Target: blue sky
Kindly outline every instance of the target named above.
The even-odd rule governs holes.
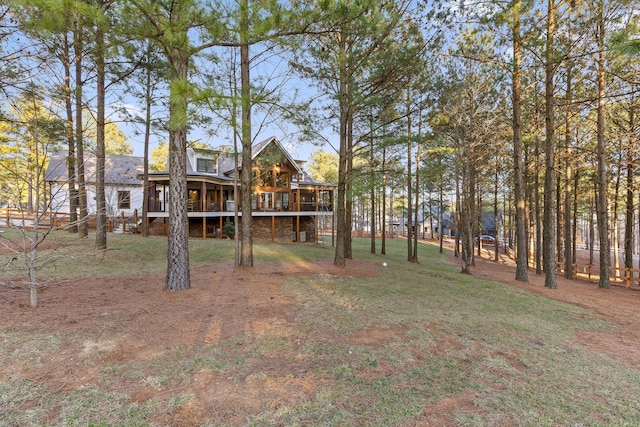
[[[293,157],[298,160],[308,160],[309,156],[315,151],[319,149],[328,152],[334,151],[330,144],[317,145],[307,142],[301,142],[296,136],[298,130],[287,131],[291,129],[284,126],[252,126],[261,130],[258,134],[254,133],[254,140],[258,142],[273,136],[279,139]],[[127,138],[134,150],[133,155],[142,157],[144,153],[144,135],[137,131],[135,125],[117,119],[119,116],[114,110],[113,104],[110,109],[111,113],[110,116],[112,121],[117,122],[120,128],[127,136]],[[197,129],[190,131],[188,137],[188,141],[196,141],[206,143],[214,147],[225,146],[233,146],[233,140],[230,132],[219,133],[215,136],[208,135],[206,129]],[[150,138],[150,153],[161,142],[168,139],[168,135],[162,134],[156,135],[152,134]],[[120,108],[127,108],[131,114],[142,114],[134,104],[129,104]],[[327,135],[328,140],[337,139],[335,136]]]
[[[299,137],[300,129],[280,117],[280,109],[272,106],[314,99],[319,103],[323,103],[323,97],[318,95],[310,82],[302,81],[289,70],[286,54],[281,56],[270,51],[263,61],[256,47],[251,52],[254,62],[251,71],[252,85],[257,92],[262,87],[264,92],[255,96],[266,98],[265,106],[255,106],[252,110],[252,130],[254,141],[258,142],[274,136],[287,148],[292,156],[299,160],[307,160],[312,152],[321,149],[328,152],[333,150],[332,145],[337,147],[338,137],[331,132],[331,123],[327,123],[326,128],[318,138],[318,145],[307,142],[301,142]],[[119,124],[134,149],[134,155],[142,157],[144,137],[142,128],[126,121],[126,117],[118,112],[118,108],[126,110],[128,114],[143,118],[144,114],[137,99],[127,93],[123,99],[113,99],[107,116],[110,120]],[[233,146],[232,129],[224,123],[232,114],[219,108],[215,111],[202,109],[198,113],[211,117],[213,121],[208,127],[193,128],[188,135],[188,140],[206,143],[213,147]],[[198,70],[213,76],[215,80],[211,84],[198,75],[194,83],[226,95],[230,91],[225,87],[224,79],[229,79],[231,63],[238,59],[233,57],[235,53],[229,49],[219,48],[216,54],[216,61],[208,61],[204,58],[196,59]],[[167,140],[168,136],[165,132],[151,136],[150,152],[161,142]],[[162,121],[167,119],[167,112],[160,105],[152,111]],[[162,96],[166,96],[166,89],[159,89],[158,93]],[[328,140],[331,144],[323,144],[324,140]]]

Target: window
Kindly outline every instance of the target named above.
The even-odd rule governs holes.
[[[215,173],[216,171],[216,164],[214,160],[212,159],[197,158],[197,172]]]
[[[130,209],[130,191],[118,191],[118,209]]]
[[[273,187],[274,183],[274,176],[272,170],[263,170],[257,169],[259,170],[254,170],[256,181],[257,179],[256,185],[262,187]]]
[[[260,185],[267,187],[273,187],[274,185],[274,174],[272,170],[265,170],[262,174],[262,184]]]
[[[277,172],[276,175],[276,187],[288,187],[289,185],[289,173],[287,172]]]
[[[285,211],[289,209],[289,193],[285,193],[279,192],[280,193],[276,193],[276,208],[279,212],[280,211],[284,210]]]

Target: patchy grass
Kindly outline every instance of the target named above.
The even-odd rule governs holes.
[[[305,301],[297,320],[307,330],[330,329],[341,335],[360,334],[364,331],[405,330],[404,334],[394,336],[372,348],[366,345],[351,345],[347,348],[336,348],[335,343],[326,343],[333,367],[330,371],[337,379],[325,392],[325,398],[337,409],[333,411],[322,410],[313,415],[319,424],[375,425],[389,419],[389,425],[406,423],[421,416],[425,407],[463,395],[471,396],[472,404],[462,402],[449,414],[460,425],[571,425],[634,424],[640,421],[640,407],[635,394],[640,388],[636,382],[640,377],[636,370],[620,366],[607,358],[590,354],[572,344],[574,334],[581,330],[607,331],[610,326],[581,309],[478,278],[462,281],[457,269],[443,262],[443,258],[430,247],[422,249],[423,265],[408,265],[392,254],[381,276],[375,279],[315,277],[303,278],[305,283],[288,284],[289,289]],[[289,413],[283,424],[300,424],[310,409],[304,404]],[[383,366],[383,376],[374,375]],[[615,378],[614,385],[606,378]]]
[[[607,332],[615,328],[588,311],[481,278],[464,276],[431,246],[420,246],[420,264],[408,264],[405,260],[406,241],[388,240],[386,256],[368,254],[369,240],[354,240],[354,255],[380,264],[380,274],[375,277],[354,277],[323,274],[284,277],[284,291],[294,298],[285,320],[265,330],[241,333],[214,342],[171,346],[165,351],[140,360],[114,358],[108,341],[124,337],[108,336],[105,328],[87,345],[89,337],[66,332],[49,334],[43,325],[23,323],[0,328],[0,396],[0,420],[3,425],[136,426],[159,425],[261,426],[344,425],[376,426],[415,425],[425,421],[437,425],[491,426],[496,425],[540,426],[573,425],[640,425],[640,372],[575,344],[574,336],[581,331]],[[69,253],[45,274],[62,277],[75,274],[119,276],[137,272],[157,273],[166,268],[166,239],[109,235],[109,250],[98,253],[91,249],[92,242],[57,237],[58,249]],[[263,261],[309,262],[333,256],[332,249],[306,245],[255,244],[256,270]],[[191,241],[192,265],[233,260],[233,241]],[[75,357],[66,382],[56,384],[34,374],[40,366]],[[71,349],[86,349],[83,358]],[[91,371],[97,381],[84,380]]]
[[[95,250],[95,235],[91,233],[88,238],[79,240],[75,234],[53,230],[42,244],[43,249],[40,253],[43,259],[50,258],[51,251],[55,251],[55,258],[41,267],[38,274],[41,279],[76,277],[91,277],[129,275],[133,273],[150,274],[166,271],[167,238],[163,236],[151,236],[145,239],[138,235],[108,234],[108,250]],[[254,248],[254,257],[262,262],[282,262],[286,263],[313,262],[330,254],[330,249],[317,246],[305,245],[305,250],[292,250],[296,246],[277,243],[264,243],[256,242]],[[230,240],[204,239],[193,239],[189,241],[190,262],[193,267],[214,262],[232,262],[234,258],[235,242]],[[5,267],[4,273],[6,277],[26,275],[26,270],[20,262],[10,262],[14,255],[3,250],[0,244],[0,266]],[[8,230],[0,235],[1,240],[13,248],[24,247],[21,235],[13,230]]]

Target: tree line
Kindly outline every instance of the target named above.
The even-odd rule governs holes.
[[[533,261],[537,273],[545,273],[545,287],[556,288],[556,263],[562,263],[566,278],[573,278],[573,267],[577,259],[577,225],[579,217],[586,218],[590,229],[597,228],[587,239],[592,264],[595,243],[599,250],[600,286],[608,289],[612,254],[618,263],[619,225],[624,222],[624,258],[626,267],[633,268],[634,242],[637,246],[637,205],[638,129],[635,118],[638,94],[638,53],[633,41],[638,35],[638,4],[624,1],[549,1],[545,2],[522,1],[495,2],[491,8],[468,8],[465,28],[453,49],[452,60],[458,75],[465,75],[475,82],[462,85],[464,93],[461,98],[446,97],[448,108],[461,108],[468,121],[464,127],[471,135],[460,138],[448,127],[446,134],[462,151],[462,179],[475,184],[488,159],[497,155],[494,150],[501,150],[505,154],[493,173],[498,177],[500,164],[505,165],[507,193],[512,199],[517,260],[516,279],[526,281],[529,262]],[[477,191],[470,185],[462,190],[461,211],[470,210],[471,223],[463,221],[464,226],[473,233],[474,208],[465,206],[465,200],[477,199]]]
[[[376,232],[380,231],[382,255],[394,207],[400,203],[407,234],[407,261],[418,262],[418,224],[426,209],[437,220],[440,242],[445,215],[453,215],[457,252],[464,272],[470,272],[485,211],[505,217],[504,233],[515,250],[517,259],[516,279],[526,282],[530,263],[545,276],[546,287],[556,287],[556,263],[562,261],[568,278],[576,261],[578,217],[584,217],[599,234],[589,238],[590,249],[599,246],[602,287],[609,287],[610,246],[619,247],[618,236],[623,235],[625,265],[631,267],[638,230],[637,174],[638,4],[623,0],[445,2],[308,0],[290,4],[273,1],[223,0],[198,1],[102,0],[73,2],[13,0],[0,8],[0,58],[3,103],[0,135],[6,142],[0,152],[2,167],[17,159],[27,159],[34,151],[24,133],[11,131],[28,115],[17,115],[9,108],[34,98],[51,122],[38,125],[42,142],[68,151],[73,231],[86,238],[86,194],[83,165],[85,149],[94,152],[98,163],[96,248],[107,248],[104,190],[104,157],[116,137],[109,134],[110,113],[137,125],[144,145],[145,174],[148,178],[149,143],[153,132],[166,137],[170,175],[168,268],[165,289],[178,290],[190,287],[186,201],[186,150],[193,129],[206,129],[213,135],[229,135],[243,166],[251,163],[251,146],[258,132],[269,120],[290,127],[298,140],[331,143],[337,155],[336,245],[334,263],[342,266],[350,257],[353,225],[366,216],[371,232],[371,252],[378,252]],[[253,267],[253,241],[250,215],[242,215],[237,266]],[[238,179],[240,188],[251,188],[251,168],[243,167]],[[241,192],[241,210],[251,211],[250,191]],[[95,123],[95,132],[88,132],[87,116]]]

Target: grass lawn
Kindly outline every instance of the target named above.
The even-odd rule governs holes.
[[[602,321],[590,311],[477,277],[460,274],[457,265],[451,265],[435,246],[420,245],[419,264],[406,263],[406,240],[387,240],[387,255],[371,255],[367,239],[354,239],[354,256],[380,270],[378,275],[281,274],[282,290],[292,301],[283,316],[264,329],[227,336],[211,342],[172,346],[143,358],[80,357],[76,370],[93,379],[81,387],[57,386],[39,373],[66,348],[81,348],[88,338],[50,325],[32,324],[27,314],[0,326],[0,425],[17,426],[63,425],[67,426],[226,425],[269,426],[399,426],[432,425],[495,426],[640,426],[640,371],[578,345],[574,337],[580,332],[615,333],[616,325]],[[44,278],[123,276],[162,273],[166,267],[166,238],[109,235],[109,251],[94,252],[91,241],[79,242],[62,233],[51,236],[49,249],[58,259],[39,273]],[[256,272],[265,262],[314,263],[334,257],[332,247],[255,243]],[[233,241],[194,240],[190,242],[192,268],[217,263],[233,263]],[[116,323],[94,332],[115,341],[126,339]],[[223,406],[200,391],[204,390],[227,396]],[[7,265],[9,255],[0,255],[0,265]],[[141,387],[149,393],[144,399],[139,396]],[[137,312],[120,316],[145,316]],[[11,268],[1,273],[7,278]]]

